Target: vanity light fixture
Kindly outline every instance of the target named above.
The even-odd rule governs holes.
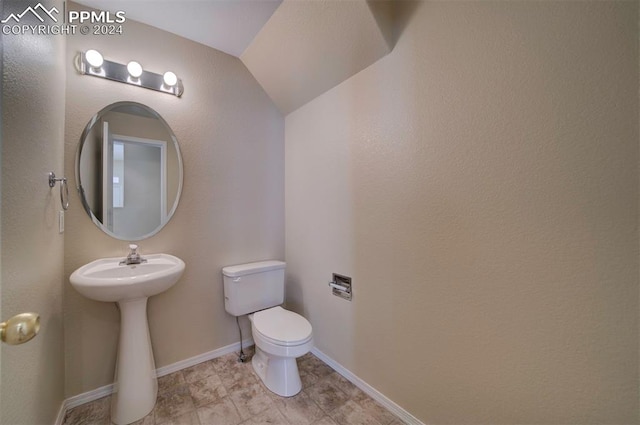
[[[178,81],[176,74],[170,71],[166,71],[163,76],[163,80],[164,84],[168,87],[172,87],[176,85]]]
[[[95,69],[99,69],[103,64],[104,60],[102,55],[96,50],[91,49],[93,50],[88,50],[85,54],[86,59],[90,66]]]
[[[130,61],[127,65],[127,70],[130,76],[134,78],[134,79],[138,79],[141,76],[143,72],[143,68],[142,67],[138,62],[134,61]]]
[[[81,52],[76,56],[75,63],[77,69],[81,74],[94,76],[134,85],[174,95],[179,97],[184,93],[184,88],[182,82],[174,73],[170,71],[160,74],[144,70],[140,64],[135,61],[131,61],[126,65],[104,59],[98,51],[92,49],[85,52]]]

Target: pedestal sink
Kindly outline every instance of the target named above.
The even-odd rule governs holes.
[[[180,258],[166,254],[145,255],[145,263],[126,265],[120,264],[123,258],[113,258],[99,259],[83,266],[72,273],[70,281],[74,288],[87,298],[105,302],[117,302],[120,310],[121,322],[115,380],[115,388],[112,396],[111,419],[116,425],[128,424],[144,417],[154,408],[157,395],[157,383],[154,359],[151,344],[146,311],[148,297],[164,292],[176,283],[184,272],[185,264]]]

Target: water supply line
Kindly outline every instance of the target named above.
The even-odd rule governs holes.
[[[239,321],[239,316],[236,316],[236,320],[238,327],[240,335],[240,353],[238,357],[238,362],[244,363],[246,360],[246,356],[244,352],[243,351],[243,345],[242,347],[243,341],[242,332]]]

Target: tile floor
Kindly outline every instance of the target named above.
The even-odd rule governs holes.
[[[156,406],[148,416],[134,423],[138,425],[256,425],[263,424],[286,425],[399,425],[404,423],[312,354],[308,354],[298,359],[298,365],[304,390],[292,398],[280,397],[266,389],[253,370],[250,361],[238,363],[236,354],[232,353],[162,377],[158,379],[159,388]],[[66,413],[64,425],[109,425],[110,397],[106,397],[70,410]],[[244,352],[252,355],[252,347]]]

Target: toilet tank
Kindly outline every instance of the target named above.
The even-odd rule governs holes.
[[[224,267],[222,271],[223,275],[225,302],[225,310],[236,317],[279,305],[284,302],[284,275],[286,262],[278,261],[263,261],[251,263]]]

